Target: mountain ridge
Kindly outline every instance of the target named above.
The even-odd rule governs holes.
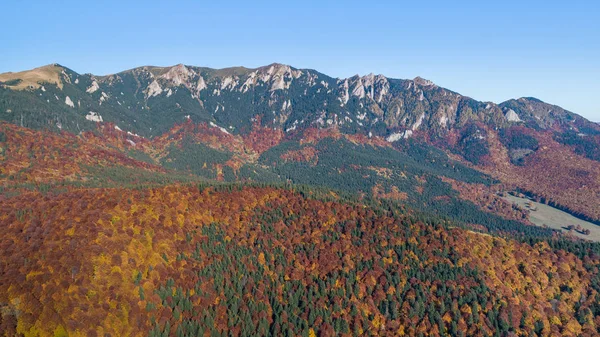
[[[419,77],[412,79],[393,79],[380,74],[355,75],[348,78],[334,78],[312,69],[299,69],[279,62],[256,68],[234,67],[218,69],[180,64],[165,67],[143,66],[107,75],[80,74],[57,63],[28,71],[0,74],[0,87],[10,91],[0,94],[0,119],[11,121],[6,111],[15,111],[11,122],[15,122],[18,111],[2,100],[2,96],[10,96],[10,92],[20,91],[21,99],[33,100],[30,94],[35,92],[37,103],[51,115],[45,117],[45,124],[58,124],[72,131],[78,131],[81,127],[100,118],[146,136],[158,135],[187,116],[197,121],[213,122],[233,132],[248,129],[250,119],[260,116],[266,125],[287,130],[310,126],[327,127],[335,124],[350,133],[375,134],[391,138],[408,137],[421,128],[439,135],[454,127],[459,127],[471,122],[483,122],[499,128],[520,122],[543,129],[552,128],[554,124],[582,126],[597,128],[597,125],[574,113],[534,98],[518,98],[499,103],[477,101]],[[50,68],[58,81],[47,86],[57,86],[53,96],[47,92],[42,78],[28,75],[36,69]],[[162,116],[153,122],[139,122],[148,112],[158,110]],[[24,123],[41,118],[30,111],[23,114]],[[66,104],[49,107],[51,98]],[[64,84],[68,87],[70,94],[63,90]],[[75,123],[59,119],[80,120]]]
[[[230,66],[221,68],[217,68],[180,63],[166,66],[148,65],[138,66],[124,70],[103,74],[96,74],[89,72],[83,72],[79,73],[72,69],[59,63],[51,63],[41,66],[35,68],[18,71],[8,71],[0,74],[0,78],[5,76],[31,72],[35,70],[40,69],[55,67],[61,68],[81,75],[87,75],[99,78],[106,78],[117,75],[124,74],[137,70],[144,69],[170,69],[182,66],[217,71],[221,71],[225,72],[239,70],[247,72],[256,71],[262,69],[267,69],[272,66],[276,67],[278,66],[289,67],[295,70],[320,72],[313,68],[298,68],[288,64],[278,62],[274,62],[267,65],[255,67],[237,66]],[[381,73],[377,74],[372,72],[362,75],[358,73],[348,77],[330,76],[323,73],[322,74],[338,80],[343,80],[355,78],[361,78],[369,76],[383,76],[389,79],[407,81],[412,81],[423,86],[439,86],[434,82],[418,75],[412,79],[406,78],[401,78],[389,77]],[[523,96],[509,99],[500,102],[492,101],[478,100],[468,95],[460,95],[472,99],[485,103],[492,103],[498,105],[511,101],[525,99],[535,101],[542,103],[551,104],[533,96]],[[444,89],[450,91],[447,87],[441,87]],[[452,91],[457,94],[460,93]]]

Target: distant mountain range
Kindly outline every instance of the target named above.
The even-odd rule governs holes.
[[[333,78],[314,70],[294,68],[288,65],[274,64],[254,69],[240,67],[220,69],[180,65],[169,67],[144,66],[107,76],[79,74],[57,63],[23,72],[0,74],[0,118],[26,127],[63,129],[75,132],[92,128],[97,121],[112,122],[122,128],[147,137],[161,135],[174,124],[189,118],[196,122],[211,122],[233,133],[248,132],[253,119],[260,119],[262,125],[288,132],[309,127],[338,127],[342,132],[378,135],[393,141],[422,131],[442,136],[453,128],[459,128],[471,122],[481,122],[497,128],[520,124],[539,129],[559,128],[566,129],[574,128],[585,133],[591,129],[600,130],[598,125],[559,107],[545,103],[534,98],[521,98],[497,104],[477,101],[418,77],[412,80],[391,79],[381,75],[354,76],[344,79]]]

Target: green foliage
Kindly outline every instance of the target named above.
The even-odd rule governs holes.
[[[134,159],[139,161],[144,162],[151,164],[157,164],[153,158],[151,156],[144,152],[139,150],[133,149],[128,149],[126,154],[130,157]]]
[[[350,297],[356,296],[358,289],[357,276],[366,273],[374,267],[374,261],[358,261],[355,270],[328,273],[324,278],[313,277],[305,282],[286,280],[281,274],[269,278],[265,270],[277,270],[276,265],[288,266],[283,250],[271,246],[265,240],[265,252],[270,252],[264,268],[256,254],[244,247],[225,240],[225,234],[218,224],[202,227],[201,234],[208,240],[200,242],[191,242],[190,246],[195,248],[196,263],[192,262],[191,267],[198,276],[198,281],[194,288],[198,294],[225,294],[221,305],[215,303],[199,314],[193,314],[190,291],[182,288],[170,280],[156,291],[161,300],[158,306],[169,307],[176,322],[183,318],[179,328],[182,335],[195,335],[202,326],[210,330],[211,335],[225,333],[222,326],[214,324],[221,306],[225,305],[228,329],[236,328],[243,331],[242,335],[252,335],[258,333],[266,336],[291,335],[307,335],[309,326],[313,328],[317,317],[339,333],[348,333],[351,327],[345,318],[335,318],[342,313],[342,308],[354,307]],[[396,289],[403,280],[410,280],[401,291],[378,300],[377,305],[380,314],[391,319],[399,319],[398,312],[405,301],[411,304],[410,316],[422,319],[427,315],[441,316],[452,307],[452,301],[473,305],[494,300],[477,271],[467,267],[457,267],[444,263],[436,263],[423,270],[416,262],[411,268],[400,272],[391,268],[386,269],[387,281],[386,288]],[[403,243],[391,248],[395,251],[394,258],[399,260],[414,253],[421,260],[426,256],[415,244]],[[428,304],[429,292],[421,285],[437,279],[449,285],[438,289],[435,297],[447,300],[437,305]],[[453,284],[463,282],[465,277],[480,285],[471,287],[469,291],[456,298],[459,291]],[[285,219],[276,213],[260,215],[267,224],[262,226],[263,230],[268,230],[269,224]],[[296,254],[310,254],[311,244],[304,244],[294,247]],[[271,322],[258,319],[263,311],[270,310],[274,313]],[[363,234],[357,230],[349,230],[352,241],[359,243]],[[440,258],[456,260],[451,251],[440,252]],[[334,233],[324,235],[324,240],[334,242],[339,239]],[[172,325],[168,322],[162,328],[157,326],[156,331],[167,331]],[[263,284],[260,289],[245,286],[250,282]],[[386,248],[373,245],[378,254],[384,254]],[[389,232],[387,238],[410,234]],[[339,280],[346,285],[339,289],[333,286]],[[278,293],[277,289],[284,289],[282,299]],[[282,325],[282,317],[286,317],[287,324]],[[369,295],[377,288],[367,289]],[[446,325],[437,320],[433,324]],[[201,261],[213,261],[208,263],[198,263]]]
[[[28,208],[24,209],[19,209],[15,210],[15,213],[17,221],[23,222],[28,217],[30,217],[33,212],[31,208]]]
[[[20,79],[12,79],[14,80],[9,80],[5,82],[0,82],[0,84],[3,84],[7,86],[15,86],[22,82],[22,80]]]
[[[58,130],[57,123],[60,123],[64,130],[69,130],[75,133],[91,129],[94,124],[86,120],[83,111],[79,111],[70,107],[65,104],[65,93],[63,93],[54,85],[45,85],[46,91],[44,92],[38,89],[34,91],[18,91],[0,87],[0,119],[21,126],[37,129],[49,129]],[[60,98],[57,100],[54,95],[60,92]],[[38,95],[43,92],[43,96]]]
[[[232,172],[228,174],[228,169],[226,172],[224,168],[225,174],[225,180],[233,182],[234,181],[249,181],[263,183],[274,183],[283,181],[279,175],[271,170],[270,168],[266,168],[262,166],[253,164],[244,164],[238,171],[234,177]]]
[[[178,182],[191,182],[200,180],[200,177],[191,176],[183,173],[171,172],[166,173],[154,172],[141,169],[128,168],[123,166],[82,166],[91,177],[90,179],[84,182],[73,182],[68,184],[73,186],[94,187],[141,187],[157,185],[163,185]]]
[[[539,145],[537,139],[525,133],[524,134],[522,129],[506,128],[499,131],[499,136],[501,141],[509,150],[522,149],[527,149],[535,151],[538,149]]]
[[[407,152],[403,152],[390,148],[373,147],[368,145],[357,145],[344,140],[336,140],[327,138],[318,143],[315,147],[318,152],[318,162],[316,166],[305,162],[284,162],[280,156],[288,151],[299,149],[308,145],[301,146],[296,142],[285,142],[265,152],[260,158],[260,162],[266,165],[273,165],[276,173],[291,179],[296,183],[308,183],[321,186],[327,186],[337,189],[353,189],[359,191],[369,191],[378,182],[385,182],[368,167],[389,169],[393,171],[392,178],[388,183],[398,184],[402,191],[411,190],[415,185],[415,176],[427,175],[436,176],[444,176],[454,179],[472,183],[482,183],[487,184],[491,181],[483,174],[450,159],[440,151],[422,144],[407,147]]]
[[[539,144],[536,138],[527,134],[523,128],[516,128],[507,128],[499,130],[499,138],[502,144],[508,148],[511,162],[516,165],[524,165],[526,157],[538,150]]]
[[[190,172],[202,177],[211,178],[216,178],[216,171],[213,164],[223,164],[232,157],[231,153],[219,151],[211,148],[203,144],[194,142],[191,138],[187,138],[182,141],[181,146],[171,145],[166,156],[161,160],[161,164],[167,168]]]
[[[292,335],[308,335],[309,327],[322,334],[329,329],[338,334],[356,331],[361,321],[364,330],[373,328],[368,321],[374,321],[374,315],[366,316],[357,310],[355,303],[371,298],[378,309],[376,314],[390,321],[409,318],[414,321],[429,320],[431,324],[454,335],[461,335],[457,325],[462,318],[458,308],[467,305],[474,310],[467,321],[467,327],[478,329],[481,313],[485,314],[486,324],[504,333],[513,329],[512,320],[504,320],[508,308],[499,304],[499,297],[486,286],[480,271],[467,266],[460,267],[455,264],[460,258],[453,249],[447,248],[434,252],[436,262],[423,264],[424,261],[432,261],[431,253],[421,249],[421,238],[429,237],[429,231],[440,227],[433,224],[420,230],[413,230],[408,227],[400,231],[382,228],[385,232],[373,237],[363,229],[371,227],[369,218],[360,220],[364,227],[345,222],[335,224],[333,230],[322,233],[321,239],[327,247],[336,245],[341,239],[340,233],[357,248],[368,243],[371,255],[383,256],[392,250],[391,261],[406,261],[406,268],[398,269],[383,263],[378,259],[356,259],[352,269],[340,268],[339,261],[331,263],[339,267],[319,276],[307,274],[303,280],[290,279],[285,271],[295,265],[288,260],[290,253],[273,244],[273,239],[283,240],[285,234],[274,228],[277,223],[293,224],[301,216],[283,212],[274,205],[265,205],[264,209],[257,210],[252,232],[259,233],[255,249],[237,243],[227,238],[223,225],[213,223],[185,237],[192,238],[203,238],[199,241],[187,240],[185,250],[194,250],[186,264],[197,278],[197,282],[187,288],[171,278],[155,292],[161,300],[154,305],[159,312],[165,308],[172,313],[172,320],[156,326],[151,334],[163,333],[176,325],[178,335],[191,336],[201,333],[223,335],[234,329],[243,336],[260,335],[269,336]],[[316,259],[315,245],[310,242],[300,242],[293,247],[294,255]],[[374,268],[383,269],[384,275],[376,285],[363,287],[365,278],[358,275],[368,275]],[[210,303],[198,312],[192,303]],[[399,242],[391,246],[383,246],[378,243],[385,238],[386,242]],[[448,324],[441,317],[449,313],[452,319]],[[432,293],[428,284],[436,284],[436,291]],[[212,299],[218,294],[220,299],[217,303]],[[263,312],[273,312],[267,319]],[[415,243],[407,238],[417,238]],[[334,255],[329,259],[339,259]]]
[[[336,190],[354,193],[363,192],[370,196],[373,187],[379,184],[388,188],[395,186],[400,191],[407,193],[409,199],[404,202],[411,208],[421,213],[454,220],[466,224],[479,224],[494,232],[510,233],[521,236],[535,236],[548,237],[552,235],[552,230],[539,227],[524,226],[519,222],[505,219],[499,216],[484,212],[476,205],[458,198],[458,194],[449,185],[441,180],[439,176],[444,176],[464,182],[489,184],[492,180],[481,173],[449,159],[443,152],[425,144],[411,141],[398,144],[400,151],[389,148],[376,148],[366,145],[356,145],[344,140],[335,140],[328,138],[315,145],[319,155],[318,164],[290,161],[286,162],[281,159],[281,155],[289,151],[303,148],[298,142],[285,142],[265,152],[260,159],[261,163],[272,166],[274,171],[282,178],[294,184],[303,184],[313,186],[322,186]],[[389,177],[380,176],[370,169],[371,166],[388,169],[392,172]]]
[[[482,163],[483,158],[489,154],[489,150],[487,142],[483,133],[475,124],[469,124],[463,131],[459,141],[457,150],[465,159],[474,164],[478,165]]]
[[[564,133],[555,135],[555,140],[565,145],[572,147],[577,154],[584,156],[592,160],[600,161],[600,136],[596,135],[578,134],[574,131],[570,131]]]

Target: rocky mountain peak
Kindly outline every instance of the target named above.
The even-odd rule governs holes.
[[[258,68],[255,72],[251,73],[250,76],[253,80],[256,76],[262,83],[270,83],[271,87],[270,88],[271,91],[286,89],[290,89],[289,88],[293,80],[297,79],[304,74],[301,70],[294,69],[288,65],[277,63],[273,63],[273,64],[263,67]]]
[[[419,76],[418,76],[413,79],[413,81],[414,83],[421,86],[436,86],[435,83],[429,80],[423,78]]]
[[[167,72],[159,77],[172,82],[176,86],[184,84],[188,84],[189,80],[196,75],[196,73],[182,64],[177,64],[169,69]]]

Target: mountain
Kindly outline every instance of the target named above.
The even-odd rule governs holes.
[[[0,74],[0,331],[6,335],[61,336],[202,336],[215,335],[398,336],[594,336],[600,333],[600,151],[600,126],[576,114],[533,98],[520,98],[498,104],[473,100],[419,77],[412,80],[391,79],[379,74],[335,79],[315,71],[278,64],[257,68],[141,67],[106,76],[82,74],[56,64],[28,71]]]
[[[439,135],[472,122],[481,122],[498,128],[521,123],[542,129],[554,128],[587,128],[598,131],[598,126],[572,113],[531,98],[523,98],[498,104],[477,101],[436,85],[430,81],[418,77],[413,80],[390,79],[382,75],[355,76],[345,79],[336,79],[310,69],[297,69],[283,64],[274,64],[254,69],[241,67],[217,69],[179,65],[168,67],[145,66],[106,76],[79,74],[57,63],[25,72],[0,74],[0,118],[27,127],[60,128],[74,132],[91,129],[96,121],[112,122],[122,128],[147,137],[156,136],[166,132],[173,124],[181,122],[188,117],[197,122],[212,122],[234,133],[248,132],[253,118],[260,118],[263,125],[289,132],[300,128],[336,126],[346,133],[374,134],[393,140],[412,135],[416,132],[430,132]]]
[[[381,75],[354,76],[346,79],[335,79],[316,71],[277,64],[251,69],[242,67],[215,69],[182,65],[167,67],[144,66],[106,76],[79,74],[57,63],[23,72],[0,74],[0,119],[23,127],[77,133],[96,130],[99,123],[127,133],[121,142],[137,144],[137,149],[153,158],[153,164],[168,168],[179,168],[208,178],[270,180],[288,180],[297,183],[315,183],[311,168],[301,177],[298,167],[309,154],[308,163],[317,163],[325,157],[316,154],[324,149],[311,148],[303,138],[312,137],[318,141],[338,133],[351,142],[400,149],[410,140],[438,149],[495,178],[585,218],[600,221],[598,182],[600,155],[600,126],[564,109],[533,98],[521,98],[497,104],[473,100],[419,77],[412,80],[391,79]],[[198,162],[187,163],[190,153],[206,156],[206,141],[212,150],[225,151],[224,155],[211,154],[216,159],[197,168]],[[369,193],[377,183],[359,184],[354,189]],[[208,126],[194,130],[173,126],[191,123]],[[139,144],[141,139],[153,139],[149,148]],[[346,172],[343,166],[329,173],[330,177],[339,178],[334,172]],[[340,188],[335,179],[327,179],[322,182]],[[273,152],[286,157],[282,163],[272,157]],[[387,167],[381,156],[374,167]],[[216,138],[226,143],[235,140],[230,146],[215,144]],[[546,167],[553,167],[552,175],[544,174]],[[357,175],[343,182],[361,180]],[[212,140],[198,134],[214,134]],[[176,137],[182,137],[176,141],[164,137]]]

